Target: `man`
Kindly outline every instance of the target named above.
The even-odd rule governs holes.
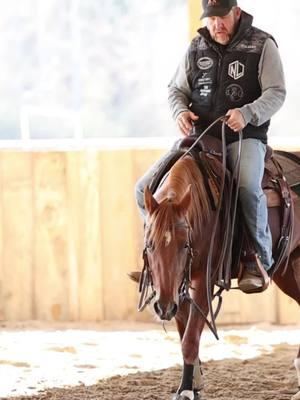
[[[254,243],[258,256],[247,264],[242,278],[239,282],[240,289],[246,292],[258,291],[267,287],[267,275],[259,272],[258,263],[262,270],[268,271],[273,264],[272,251],[272,240],[268,223],[266,198],[262,190],[261,185],[264,169],[264,159],[266,151],[267,135],[271,117],[283,104],[286,93],[282,65],[276,43],[272,36],[252,26],[253,17],[239,8],[236,0],[202,0],[204,13],[201,18],[206,18],[206,27],[199,29],[199,35],[193,39],[169,86],[169,103],[172,114],[182,134],[186,136],[190,134],[194,125],[197,134],[201,134],[214,120],[222,115],[228,115],[226,131],[227,154],[229,166],[233,168],[238,152],[238,132],[243,130],[243,138],[239,190],[239,197],[247,226]],[[136,186],[137,201],[142,214],[144,213],[143,188],[150,183],[153,173],[166,156],[153,166],[138,182]],[[218,123],[208,134],[218,137],[222,134]]]

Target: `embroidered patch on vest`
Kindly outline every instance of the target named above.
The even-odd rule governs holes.
[[[211,68],[212,67],[214,62],[213,61],[211,58],[207,57],[202,57],[197,61],[197,65],[199,69],[203,70],[207,70]]]
[[[237,60],[229,64],[228,71],[228,75],[234,79],[235,80],[237,80],[244,76],[244,73],[245,67],[242,63]]]
[[[241,100],[244,96],[244,92],[241,86],[237,84],[230,84],[226,89],[225,93],[228,98],[233,102],[237,102]]]

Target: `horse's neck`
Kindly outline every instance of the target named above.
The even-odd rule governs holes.
[[[165,180],[160,187],[155,195],[156,199],[159,203],[167,199],[171,204],[179,203],[189,186],[191,186],[192,194],[192,199],[187,211],[187,216],[192,226],[194,231],[200,234],[203,229],[206,222],[210,223],[211,214],[212,214],[211,206],[205,186],[205,179],[202,174],[202,173],[195,160],[190,157],[186,157],[177,161],[177,162],[171,169]]]
[[[165,180],[161,186],[159,188],[155,194],[155,198],[159,203],[166,199],[170,200],[170,202],[174,202],[175,203],[179,202],[185,191],[188,186],[187,184],[185,188],[185,185],[179,184],[177,179],[172,179],[173,177],[169,175]]]

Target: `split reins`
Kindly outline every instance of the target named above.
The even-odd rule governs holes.
[[[196,308],[215,337],[219,340],[215,322],[222,305],[222,293],[224,289],[230,290],[230,280],[231,252],[233,237],[233,230],[236,214],[238,194],[238,186],[243,133],[239,131],[239,143],[238,154],[230,181],[229,190],[227,196],[227,201],[223,202],[225,186],[227,165],[226,164],[226,147],[225,126],[228,116],[221,116],[208,126],[194,142],[182,155],[179,159],[183,158],[191,154],[192,150],[215,124],[222,121],[222,171],[219,194],[219,199],[214,222],[210,243],[207,261],[207,266],[206,283],[208,310],[210,321],[200,306],[190,295],[191,284],[192,266],[194,258],[194,250],[192,244],[192,235],[191,228],[187,220],[185,225],[179,224],[184,228],[188,229],[187,256],[183,279],[179,289],[179,298],[181,302],[187,301]],[[143,311],[147,305],[149,305],[156,295],[151,273],[147,252],[149,247],[146,241],[143,251],[143,261],[144,263],[139,284],[139,289],[140,297],[138,305],[138,311]],[[225,225],[224,236],[218,264],[216,271],[219,275],[218,282],[219,289],[216,293],[212,295],[212,282],[216,277],[212,275],[212,269],[213,253],[215,246],[215,238],[217,233],[221,210],[225,206],[224,219]],[[218,304],[214,312],[212,302],[218,296]],[[151,293],[149,294],[149,287],[151,287]],[[150,228],[146,226],[145,230]]]
[[[194,251],[192,245],[191,228],[187,220],[186,223],[175,224],[175,228],[184,228],[188,230],[188,240],[185,246],[187,250],[187,258],[182,281],[178,291],[180,304],[181,303],[186,300],[197,309],[214,335],[218,340],[217,330],[208,319],[205,313],[199,305],[190,297],[189,289],[195,290],[191,287],[192,273],[192,266],[194,258]],[[147,251],[148,246],[146,241],[143,253],[144,266],[143,268],[139,285],[140,298],[138,306],[138,311],[143,311],[147,305],[149,305],[156,295],[150,268]],[[213,299],[217,296],[219,297],[218,305],[213,316],[215,320],[221,308],[222,300],[221,294],[224,288],[220,288],[217,293],[214,294]],[[151,293],[148,295],[149,287],[151,287]],[[149,230],[149,227],[145,228]]]
[[[230,270],[232,258],[232,246],[238,197],[238,185],[240,174],[240,165],[242,146],[243,132],[239,131],[239,142],[238,153],[232,173],[227,198],[223,202],[224,196],[227,166],[226,155],[227,152],[226,147],[225,124],[228,117],[222,115],[210,125],[196,140],[193,144],[182,156],[189,155],[191,151],[202,138],[217,122],[222,121],[222,173],[219,193],[220,193],[211,236],[209,249],[206,268],[207,268],[206,279],[207,300],[210,319],[210,323],[202,309],[190,296],[188,290],[186,293],[186,299],[193,304],[205,320],[206,323],[216,338],[218,339],[217,328],[215,322],[222,305],[222,293],[224,289],[229,290],[231,282],[230,275]],[[217,233],[222,207],[224,208],[224,228],[223,239],[218,265],[215,271],[219,273],[218,280],[219,291],[212,295],[212,282],[215,278],[212,273],[212,264],[215,245],[215,238]],[[212,301],[218,296],[218,303],[215,312],[213,309]]]

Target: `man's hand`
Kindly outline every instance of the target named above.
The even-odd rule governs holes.
[[[188,136],[192,128],[192,121],[195,121],[199,119],[199,117],[192,112],[190,111],[184,111],[179,114],[176,120],[176,122],[180,130],[183,135]]]
[[[229,117],[226,123],[234,132],[238,132],[242,130],[246,125],[244,118],[240,110],[238,109],[232,109],[227,112],[226,116]]]

